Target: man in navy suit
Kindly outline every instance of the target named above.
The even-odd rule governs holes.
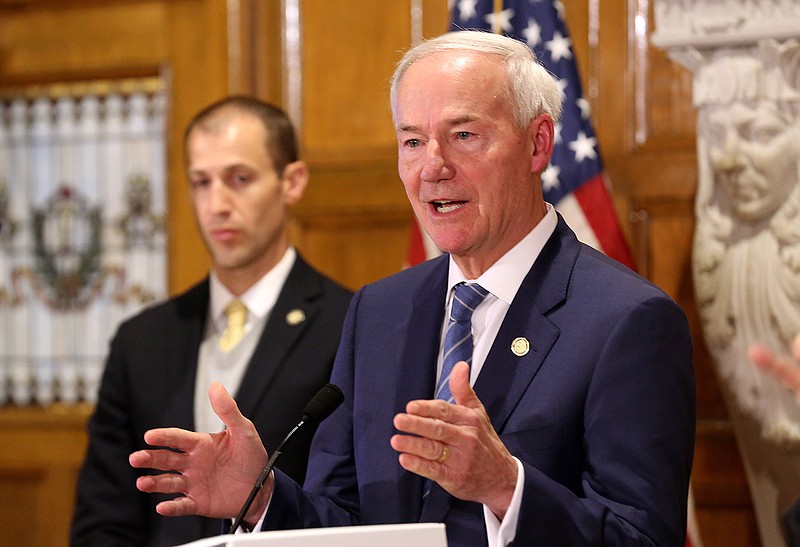
[[[143,432],[154,427],[176,426],[208,432],[220,431],[223,425],[210,408],[207,393],[211,381],[220,381],[235,394],[239,406],[251,417],[266,446],[273,450],[300,417],[306,401],[328,381],[351,294],[311,268],[287,242],[287,209],[301,197],[308,181],[308,167],[299,159],[294,131],[288,117],[278,108],[252,97],[227,97],[200,111],[187,126],[184,145],[193,214],[212,260],[210,276],[182,295],[149,309],[121,325],[111,344],[97,406],[89,424],[89,448],[79,477],[71,537],[72,546],[174,545],[220,533],[220,521],[198,517],[166,518],[155,513],[154,506],[168,497],[140,493],[135,486],[137,474],[128,463],[129,452],[144,447]],[[313,435],[311,429],[289,447],[279,466],[297,481],[304,479],[309,446]],[[233,301],[242,302],[238,339],[222,345],[226,327],[225,308]]]
[[[445,255],[360,289],[351,302],[331,380],[344,391],[345,401],[320,427],[313,442],[307,478],[303,489],[280,471],[271,476],[244,520],[265,530],[325,526],[432,521],[445,523],[450,547],[486,545],[554,546],[633,545],[684,546],[687,494],[693,454],[695,403],[691,340],[684,313],[662,291],[629,270],[581,243],[542,195],[541,175],[550,161],[561,102],[558,84],[536,61],[528,46],[502,36],[463,30],[421,43],[406,53],[395,71],[391,92],[401,178],[418,220]],[[202,514],[226,518],[235,516],[268,458],[252,428],[219,384],[210,389],[211,404],[228,427],[219,437],[163,428],[145,434],[148,445],[179,447],[184,453],[148,449],[131,455],[132,466],[180,471],[182,475],[145,476],[136,483],[142,491],[183,492],[184,496],[157,506],[162,515]],[[474,346],[471,365],[459,362],[448,378],[455,404],[433,398],[446,357],[442,356],[454,286],[477,283],[489,293],[470,316]]]

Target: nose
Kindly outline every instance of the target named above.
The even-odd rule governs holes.
[[[724,140],[721,146],[713,148],[711,152],[711,159],[714,166],[718,171],[729,172],[739,170],[743,168],[744,151],[742,149],[741,139],[734,127],[729,129],[725,133]]]
[[[227,213],[230,209],[230,202],[229,189],[223,181],[215,179],[209,184],[208,201],[210,212],[214,214],[222,214]]]
[[[431,139],[426,146],[424,165],[420,176],[423,181],[428,182],[436,182],[449,179],[452,175],[452,171],[445,157],[441,146],[437,140]]]

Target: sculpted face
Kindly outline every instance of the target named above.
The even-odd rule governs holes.
[[[800,133],[797,122],[793,122],[772,103],[764,101],[752,106],[742,102],[714,110],[709,115],[708,155],[716,180],[729,198],[733,212],[742,220],[752,222],[771,216],[785,201],[791,191],[798,183],[800,160]]]
[[[282,174],[277,173],[267,149],[265,129],[259,119],[252,115],[238,112],[228,113],[210,130],[195,128],[189,136],[186,147],[191,200],[194,214],[203,239],[211,255],[214,268],[222,281],[231,288],[229,280],[246,280],[245,288],[265,274],[280,259],[287,247],[286,224],[287,206],[297,201],[304,191],[307,172],[301,162],[290,163]]]
[[[539,116],[523,129],[514,123],[506,86],[506,69],[496,56],[474,52],[452,51],[431,55],[412,64],[399,82],[397,97],[396,128],[398,143],[398,169],[410,202],[422,226],[439,248],[452,254],[464,272],[466,261],[477,266],[477,276],[524,237],[545,213],[539,174],[546,166],[552,144],[552,120],[547,116]]]

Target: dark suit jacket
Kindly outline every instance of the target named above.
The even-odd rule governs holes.
[[[695,400],[691,342],[687,322],[680,308],[659,289],[619,264],[577,241],[562,219],[521,285],[474,386],[505,446],[523,462],[525,487],[515,545],[529,547],[624,545],[684,546],[686,525],[686,505],[694,442]],[[437,354],[444,309],[448,262],[447,255],[362,288],[352,300],[331,379],[345,392],[345,403],[322,424],[313,443],[305,492],[280,472],[265,523],[265,529],[339,525],[444,521],[450,547],[473,547],[487,544],[481,505],[455,499],[436,485],[423,504],[423,479],[401,469],[388,440],[395,432],[391,419],[412,399],[432,397]],[[523,335],[531,344],[530,352],[519,358],[511,350],[512,341]]]
[[[168,518],[157,515],[153,506],[164,497],[139,493],[134,484],[139,473],[128,464],[128,454],[144,447],[143,434],[147,429],[173,426],[193,430],[194,387],[199,347],[203,336],[209,304],[208,279],[178,297],[147,310],[122,324],[112,342],[95,412],[89,423],[90,443],[79,478],[71,538],[72,546],[151,545],[173,545],[220,533],[220,521],[195,517]],[[236,397],[240,410],[254,422],[267,449],[271,452],[301,417],[304,404],[328,381],[351,293],[316,272],[298,255],[251,359]],[[276,465],[299,482],[304,477],[313,428],[292,439]],[[295,326],[287,324],[286,315],[292,309],[303,309],[307,320]]]

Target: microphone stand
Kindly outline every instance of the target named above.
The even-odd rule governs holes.
[[[281,442],[271,456],[254,485],[247,499],[233,523],[229,533],[232,534],[242,525],[244,517],[254,501],[255,498],[263,487],[263,485],[273,468],[276,460],[282,454],[284,446],[293,435],[306,424],[306,420],[301,420],[287,435]]]

